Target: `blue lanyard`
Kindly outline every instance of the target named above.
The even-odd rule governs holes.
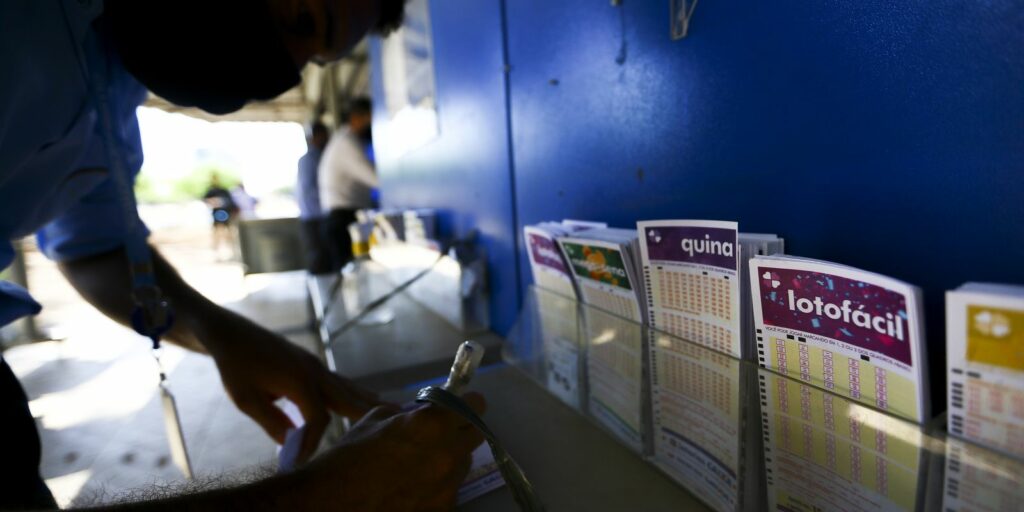
[[[104,147],[108,161],[108,168],[117,189],[127,232],[124,242],[124,248],[130,267],[134,308],[131,315],[131,323],[134,330],[152,341],[152,352],[157,365],[159,384],[164,410],[165,421],[172,458],[188,479],[192,478],[192,469],[182,431],[180,417],[173,395],[168,387],[160,356],[160,338],[170,330],[173,323],[173,312],[157,284],[155,275],[152,255],[143,233],[143,227],[135,207],[134,196],[129,179],[128,169],[123,152],[119,151],[115,137],[119,126],[111,106],[105,72],[109,72],[109,60],[106,69],[88,70],[83,48],[72,36],[70,42],[75,49],[80,69],[87,84],[101,124]],[[94,38],[87,38],[90,49],[98,55],[103,55],[98,39],[102,34],[95,34]],[[69,36],[74,34],[66,5],[62,2]]]
[[[151,251],[143,234],[143,229],[135,207],[133,192],[129,183],[127,169],[122,152],[118,151],[114,137],[116,133],[116,122],[111,108],[107,85],[101,73],[91,73],[92,93],[96,101],[111,173],[119,193],[119,201],[128,230],[128,235],[125,240],[125,252],[129,263],[133,289],[132,295],[135,306],[131,315],[131,323],[134,330],[152,341],[153,349],[158,351],[161,337],[169,331],[173,323],[173,311],[163,295],[156,281],[155,272]]]
[[[133,191],[129,182],[127,166],[123,152],[119,151],[115,137],[118,132],[118,122],[112,110],[106,78],[107,69],[89,71],[83,50],[77,41],[72,40],[83,75],[89,85],[90,95],[95,105],[102,130],[104,147],[108,162],[108,171],[115,182],[123,215],[128,231],[124,247],[129,264],[133,290],[132,295],[134,306],[131,316],[132,327],[137,333],[150,339],[155,353],[159,348],[161,338],[172,328],[174,317],[173,311],[157,284],[151,251],[143,234],[143,228],[135,207]],[[86,40],[98,56],[104,51],[99,46],[99,33],[95,38]],[[64,13],[69,35],[73,33],[66,9]]]

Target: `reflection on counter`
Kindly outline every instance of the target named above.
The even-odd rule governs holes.
[[[751,473],[756,477],[761,457],[758,435],[743,436],[743,421],[758,421],[756,399],[750,400],[753,394],[741,392],[752,383],[752,374],[738,360],[650,330],[651,391],[653,427],[653,462],[670,476],[718,511],[742,510],[745,504],[761,502],[756,478],[740,478],[742,473]]]
[[[942,510],[1019,510],[1024,502],[1024,463],[974,444],[929,433],[927,428],[858,402],[659,331],[550,292],[530,288],[520,320],[506,344],[506,359],[553,395],[623,443],[715,511],[895,511]]]
[[[586,359],[587,363],[588,395],[587,407],[593,417],[626,444],[639,453],[643,451],[642,400],[643,376],[643,333],[640,325],[596,309],[586,308],[581,312],[587,344]]]
[[[923,497],[925,483],[924,435],[918,426],[800,382],[761,369],[758,375],[761,394],[768,502],[771,510],[813,511],[822,510],[893,510],[914,511]]]
[[[1024,462],[953,437],[947,437],[946,442],[946,454],[943,499],[943,510],[947,512],[956,511],[971,511],[988,512],[1020,510],[1024,505],[1024,488],[1021,484],[1021,477],[1024,473]]]
[[[575,300],[553,294],[538,295],[535,303],[541,329],[540,337],[543,345],[543,359],[546,363],[545,374],[548,389],[558,398],[572,407],[579,408],[581,404],[580,374],[579,325]]]

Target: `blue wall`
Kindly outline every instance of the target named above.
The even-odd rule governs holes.
[[[470,221],[488,209],[488,222],[520,221],[515,230],[489,225],[497,249],[517,244],[522,275],[530,275],[517,235],[523,223],[567,217],[602,220],[627,228],[642,218],[702,218],[738,220],[744,231],[774,232],[786,237],[789,253],[841,262],[897,277],[925,288],[935,376],[941,374],[943,292],[968,280],[1024,283],[1024,8],[1013,0],[966,2],[947,0],[784,2],[729,1],[699,2],[686,40],[670,41],[667,0],[626,0],[620,8],[605,0],[509,0],[505,1],[512,159],[498,141],[506,113],[499,101],[496,2],[434,0],[440,92],[485,109],[458,118],[471,126],[452,128],[467,135],[456,144],[469,154],[447,151],[440,160],[410,165],[423,175],[410,182],[384,168],[386,194],[444,199]],[[466,188],[454,167],[480,172],[473,183],[485,189],[486,199],[418,190],[427,181],[429,190]],[[503,307],[495,311],[500,325],[508,325],[514,311]],[[515,171],[512,181],[494,170],[510,162]],[[484,124],[496,131],[480,135]],[[514,199],[514,216],[505,210]]]
[[[524,223],[567,217],[603,220],[628,228],[638,219],[695,218],[738,220],[743,230],[779,233],[786,238],[789,253],[837,261],[890,275],[921,285],[925,289],[932,372],[940,387],[944,371],[943,292],[971,279],[1024,283],[1024,7],[1010,0],[982,2],[927,1],[791,2],[719,1],[698,3],[686,40],[670,41],[667,2],[628,0],[619,9],[600,1],[509,0],[508,5],[508,49],[511,66],[511,106],[518,218]]]
[[[519,303],[512,193],[512,176],[510,171],[501,10],[499,0],[433,0],[431,8],[440,135],[430,143],[403,155],[389,154],[382,144],[376,155],[381,184],[381,206],[398,208],[431,207],[440,210],[440,230],[445,237],[462,237],[476,228],[489,258],[492,327],[503,334],[510,328]],[[371,41],[372,85],[374,96],[374,134],[388,132],[389,121],[383,93],[379,41]]]

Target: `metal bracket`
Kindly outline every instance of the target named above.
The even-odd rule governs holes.
[[[698,0],[670,0],[671,37],[673,41],[685,38],[688,32],[689,23]]]

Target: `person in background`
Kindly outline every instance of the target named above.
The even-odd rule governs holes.
[[[210,179],[210,185],[202,198],[212,212],[212,247],[219,261],[222,256],[221,246],[225,245],[233,252],[232,222],[238,214],[238,210],[231,193],[222,185],[218,174],[212,173]]]
[[[260,201],[248,193],[244,183],[240,183],[230,191],[231,198],[237,209],[239,219],[243,220],[248,219],[256,218],[256,206]]]
[[[136,110],[150,91],[179,106],[197,107],[213,114],[231,113],[250,101],[271,99],[300,84],[300,71],[309,61],[330,62],[348,53],[368,32],[386,34],[401,25],[404,0],[177,0],[173,2],[21,0],[3,0],[0,4],[0,173],[0,270],[11,264],[15,254],[10,241],[36,232],[41,251],[53,260],[83,298],[111,318],[129,326],[136,308],[131,273],[142,269],[155,280],[175,314],[165,340],[213,357],[228,397],[274,439],[282,443],[293,423],[274,403],[284,397],[298,406],[306,423],[298,458],[305,462],[315,450],[333,412],[359,420],[334,449],[289,473],[228,489],[202,488],[193,494],[173,496],[157,492],[155,498],[91,510],[152,511],[291,510],[385,511],[444,510],[453,508],[458,488],[470,468],[470,453],[483,440],[470,424],[432,405],[406,411],[383,404],[357,384],[329,371],[318,358],[277,334],[205,298],[188,284],[154,247],[148,265],[134,265],[125,248],[145,244],[149,233],[138,217],[132,185],[142,165],[142,147]],[[39,473],[41,450],[38,432],[25,392],[0,353],[0,414],[4,446],[0,463],[0,510],[56,509],[56,502]],[[40,312],[41,307],[22,287],[0,280],[0,325]],[[482,396],[468,394],[469,405],[482,412]]]
[[[321,208],[326,214],[323,227],[324,239],[330,254],[330,271],[340,271],[352,258],[351,239],[347,227],[356,220],[356,210],[374,207],[372,190],[377,187],[378,181],[374,167],[367,156],[367,148],[371,141],[372,103],[368,98],[360,97],[351,102],[345,125],[338,129],[328,142],[319,166],[318,175]]]
[[[323,151],[327,144],[329,136],[328,129],[323,123],[316,121],[310,127],[307,137],[307,153],[299,159],[296,191],[300,214],[301,235],[305,249],[307,270],[312,274],[322,274],[330,272],[331,266],[330,261],[331,257],[323,238],[323,212],[321,208],[318,181],[318,169]]]

